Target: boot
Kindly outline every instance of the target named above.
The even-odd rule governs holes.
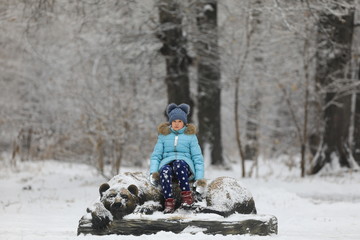
[[[175,199],[173,198],[167,198],[169,199],[165,199],[165,205],[164,214],[173,213],[175,209]]]
[[[192,197],[192,192],[190,191],[182,191],[181,193],[182,203],[182,207],[188,208],[192,206],[194,202],[193,195]]]

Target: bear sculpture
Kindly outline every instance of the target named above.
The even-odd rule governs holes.
[[[109,182],[101,185],[99,189],[100,197],[91,207],[87,209],[88,214],[84,216],[80,221],[91,218],[92,228],[96,229],[100,229],[109,225],[111,221],[118,219],[119,220],[125,216],[134,213],[151,214],[155,211],[159,211],[163,210],[164,202],[160,186],[153,186],[148,180],[145,174],[138,172],[133,173],[127,172],[113,177]],[[198,213],[215,213],[227,217],[234,213],[247,214],[256,214],[255,204],[252,195],[246,188],[242,187],[236,179],[228,177],[219,177],[212,181],[204,180],[200,180],[193,192],[195,193],[197,201],[204,199],[203,204],[195,204],[192,210]],[[175,198],[177,203],[176,207],[180,207],[180,191],[177,184],[173,184]]]

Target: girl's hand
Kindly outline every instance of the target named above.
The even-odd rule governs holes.
[[[194,188],[196,193],[201,194],[199,195],[203,195],[205,193],[206,187],[206,180],[204,179],[199,179],[195,181],[193,185]]]
[[[150,174],[149,179],[150,183],[154,186],[158,186],[159,184],[159,182],[160,176],[158,172],[153,172],[155,173]]]

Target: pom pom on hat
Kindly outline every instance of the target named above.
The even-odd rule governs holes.
[[[169,121],[170,123],[175,120],[181,120],[185,123],[183,124],[187,124],[187,116],[190,112],[190,106],[187,104],[181,103],[183,104],[177,105],[173,103],[172,103],[168,105],[166,112],[169,118]]]
[[[169,117],[169,113],[173,110],[178,107],[175,103],[172,103],[168,105],[166,112]]]
[[[190,113],[190,106],[187,104],[183,104],[185,103],[181,104],[178,106],[178,107],[184,111],[187,115]]]

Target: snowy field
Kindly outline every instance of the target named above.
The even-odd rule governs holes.
[[[112,235],[108,236],[76,235],[79,218],[85,214],[85,210],[98,196],[98,186],[105,181],[94,169],[86,165],[47,161],[19,163],[15,169],[11,168],[4,157],[0,158],[0,240],[27,239],[31,240],[84,239],[97,239],[101,240],[118,239],[154,240],[167,239],[175,240],[206,239],[223,239],[227,240],[238,239],[279,239],[283,240],[296,239],[335,239],[360,240],[360,173],[337,174],[336,176],[317,176],[300,179],[298,170],[290,171],[278,160],[271,164],[265,163],[266,167],[262,167],[259,178],[242,179],[243,184],[251,190],[256,203],[258,213],[275,215],[278,219],[279,225],[279,234],[265,237],[244,235],[238,236],[206,235],[202,233],[191,234],[187,233],[176,234],[165,232],[160,232],[154,235],[145,235],[140,237]],[[206,168],[206,178],[213,178],[224,175],[239,178],[240,167],[233,166],[233,171],[218,170]],[[135,170],[140,169],[122,169],[122,171]]]

